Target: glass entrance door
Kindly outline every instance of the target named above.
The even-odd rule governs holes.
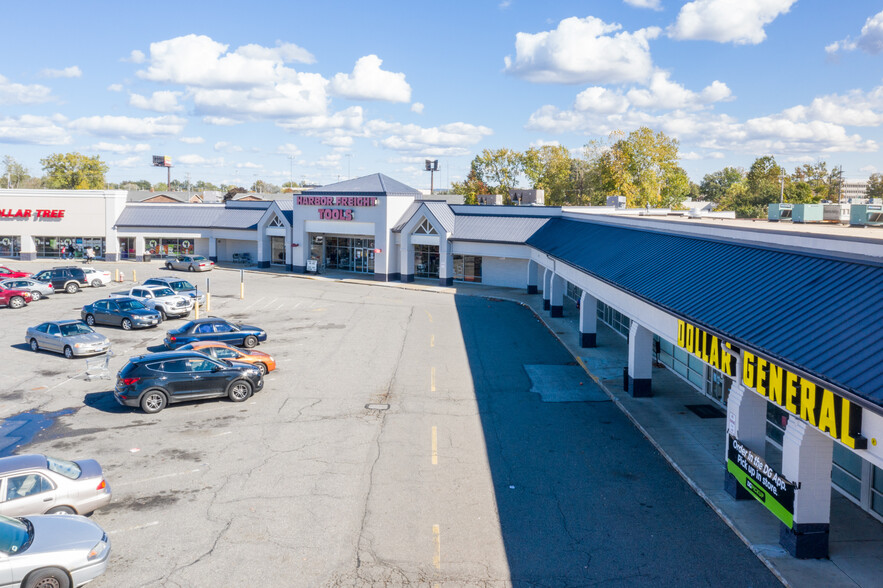
[[[278,236],[270,236],[270,246],[271,252],[270,263],[276,265],[285,265],[285,249],[284,244],[285,240],[284,237]]]

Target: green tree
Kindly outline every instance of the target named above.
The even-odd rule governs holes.
[[[736,183],[741,182],[745,179],[745,172],[742,168],[736,167],[724,167],[723,169],[704,176],[699,188],[699,192],[704,200],[719,203],[732,185]]]
[[[740,208],[754,218],[759,218],[765,216],[765,209],[771,203],[779,201],[781,197],[782,183],[784,179],[784,169],[780,167],[772,156],[763,156],[756,159],[750,168],[746,176],[747,192],[745,196],[746,200],[736,211],[738,217]]]
[[[48,188],[57,189],[103,189],[105,185],[105,175],[108,170],[108,166],[100,160],[99,156],[88,157],[77,152],[62,154],[53,154],[41,160],[44,172],[44,182]]]
[[[30,179],[29,170],[16,161],[12,156],[6,155],[3,159],[4,170],[3,174],[6,179],[7,188],[21,188]]]
[[[482,153],[474,158],[472,167],[481,181],[488,185],[492,193],[502,195],[508,199],[509,190],[517,186],[517,177],[521,170],[521,155],[517,152],[507,148],[502,148],[495,150],[484,149]]]
[[[883,174],[879,173],[873,173],[869,178],[867,186],[866,196],[869,198],[883,198]]]
[[[477,201],[476,196],[480,194],[488,194],[492,191],[480,178],[476,166],[475,160],[473,160],[471,167],[466,179],[462,182],[452,182],[451,188],[454,193],[464,195],[464,200],[466,204],[476,204]]]
[[[794,184],[801,184],[801,188],[792,188],[791,192],[797,191],[792,200],[786,185],[786,198],[788,202],[801,203],[817,203],[824,199],[837,198],[839,191],[839,184],[833,185],[831,179],[833,174],[839,174],[839,169],[828,173],[826,162],[818,162],[814,164],[805,164],[795,169],[789,179]],[[808,187],[810,194],[806,192]]]
[[[572,166],[572,160],[568,149],[562,146],[545,145],[539,148],[531,147],[521,155],[521,166],[524,174],[529,180],[533,189],[544,189],[546,204],[558,206],[568,203],[567,194],[573,190],[573,185],[571,172]]]
[[[264,193],[270,194],[275,193],[279,193],[281,190],[279,186],[266,182],[262,180],[256,180],[250,189],[251,192]]]

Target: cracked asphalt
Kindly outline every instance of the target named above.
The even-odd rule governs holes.
[[[115,405],[111,393],[113,380],[84,381],[85,361],[26,350],[23,338],[26,327],[43,321],[78,316],[80,306],[104,296],[110,288],[58,295],[19,310],[0,309],[4,325],[0,359],[9,369],[0,388],[0,418],[35,409],[46,413],[76,408],[15,453],[44,453],[65,458],[97,458],[115,494],[112,503],[92,516],[112,537],[109,571],[90,587],[289,586],[774,586],[780,584],[609,402],[544,403],[533,392],[524,365],[566,365],[574,361],[530,311],[512,303],[475,297],[263,274],[246,274],[246,299],[239,300],[238,272],[212,271],[213,314],[264,327],[270,338],[258,348],[275,355],[279,369],[268,376],[264,389],[244,404],[216,400],[174,405],[153,416]],[[109,365],[113,375],[129,357],[160,345],[166,329],[181,323],[171,320],[159,329],[127,332],[103,326],[116,352]],[[137,268],[139,279],[169,273],[155,265],[119,265]],[[203,287],[206,275],[186,275]],[[390,405],[388,410],[367,409],[368,404]],[[8,443],[16,435],[4,428]]]

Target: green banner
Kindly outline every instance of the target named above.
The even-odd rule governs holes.
[[[771,512],[789,528],[793,528],[793,511],[795,484],[785,480],[758,456],[749,450],[736,439],[728,435],[728,450],[727,471],[735,477],[737,481]]]

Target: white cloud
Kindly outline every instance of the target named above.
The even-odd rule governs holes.
[[[23,115],[19,117],[12,117],[0,118],[0,143],[27,144],[48,145],[52,146],[71,143],[71,138],[65,129],[60,126],[64,121],[63,117],[48,117],[28,115]]]
[[[27,85],[12,83],[4,76],[0,75],[0,105],[29,104],[44,103],[53,99],[50,88],[39,84]]]
[[[183,111],[183,106],[178,103],[178,98],[183,93],[174,91],[158,91],[153,93],[149,98],[138,94],[131,94],[129,100],[130,105],[137,108],[163,113],[169,113]]]
[[[329,115],[318,115],[278,121],[277,125],[291,132],[304,131],[308,133],[336,129],[358,130],[362,127],[364,120],[363,110],[361,106],[353,106]]]
[[[437,156],[450,155],[464,155],[469,153],[467,147],[473,145],[486,136],[490,135],[494,132],[488,127],[459,122],[427,128],[412,124],[393,123],[377,120],[372,120],[365,124],[367,130],[374,136],[384,136],[379,141],[380,145],[390,150],[418,152],[424,155],[433,155]]]
[[[320,115],[325,113],[328,101],[326,91],[327,81],[318,74],[306,73],[297,73],[293,82],[282,82],[269,86],[257,86],[246,90],[230,89],[207,89],[201,88],[193,90],[193,101],[197,112],[219,116],[230,115],[244,115],[275,118]]]
[[[718,81],[707,87],[699,94],[686,89],[681,85],[670,80],[668,72],[658,70],[652,75],[647,89],[632,89],[627,92],[627,96],[632,105],[639,108],[658,109],[665,109],[669,110],[685,108],[697,108],[709,102],[719,101],[729,98],[731,93],[726,84]]]
[[[629,100],[619,92],[609,90],[603,87],[595,86],[586,89],[579,93],[576,97],[574,106],[577,111],[588,111],[609,114],[625,112],[629,106]]]
[[[205,139],[202,137],[182,137],[178,140],[186,144],[201,144],[205,142]]]
[[[498,8],[502,9],[506,9],[510,7],[512,2],[512,0],[501,0],[498,5]]]
[[[642,8],[647,8],[655,10],[661,10],[661,0],[624,0],[625,3],[635,7]]]
[[[746,44],[760,44],[766,37],[765,27],[780,15],[788,12],[796,0],[694,0],[683,5],[674,24],[668,29],[668,33],[672,38],[682,40],[707,40],[723,43]]]
[[[661,31],[656,27],[640,29],[632,33],[619,31],[622,27],[618,24],[609,24],[597,18],[590,16],[583,19],[573,17],[562,20],[556,29],[535,34],[519,32],[516,36],[516,56],[514,62],[508,55],[505,59],[505,70],[533,82],[552,83],[611,83],[640,82],[647,79],[653,70],[648,41],[657,37]]]
[[[217,126],[233,126],[238,125],[243,123],[244,121],[231,118],[227,117],[217,116],[206,116],[201,120],[207,124]]]
[[[877,171],[877,167],[873,165],[867,165],[860,168],[859,171],[869,174],[876,173]]]
[[[107,87],[107,91],[120,92],[123,90],[123,86],[120,84],[112,84]]]
[[[124,58],[123,61],[126,61],[138,64],[145,62],[146,56],[143,51],[137,50],[132,50],[128,58]]]
[[[63,69],[44,69],[38,74],[42,77],[51,78],[78,78],[82,76],[82,72],[78,66],[71,66]]]
[[[287,156],[291,155],[296,156],[301,154],[303,152],[294,144],[290,143],[286,143],[278,146],[275,151],[278,154],[286,155]]]
[[[263,165],[252,162],[239,162],[234,166],[238,168],[251,169],[262,169]]]
[[[147,138],[176,135],[182,131],[187,121],[186,119],[174,116],[139,118],[120,116],[107,116],[85,117],[73,120],[69,125],[70,129],[95,135],[125,138]]]
[[[177,162],[183,165],[198,166],[210,166],[219,167],[225,165],[225,161],[223,157],[209,159],[197,154],[186,154],[177,157]]]
[[[88,147],[88,151],[103,152],[109,152],[118,154],[137,153],[142,153],[150,150],[150,145],[144,143],[134,144],[120,144],[104,142],[98,142]]]
[[[883,10],[875,15],[868,18],[863,27],[860,35],[857,41],[853,41],[848,37],[840,41],[835,42],[825,47],[825,50],[829,53],[835,53],[839,51],[851,51],[859,48],[868,53],[873,54],[877,54],[883,52]]]
[[[420,102],[414,102],[411,106],[411,111],[418,114],[422,114],[424,110],[424,104]]]
[[[354,141],[353,137],[349,136],[342,136],[332,136],[322,140],[322,143],[336,148],[347,148],[351,147]]]
[[[339,73],[334,76],[330,85],[330,90],[335,94],[349,99],[364,100],[376,100],[394,102],[409,102],[411,97],[411,87],[405,80],[405,74],[386,71],[381,69],[382,60],[376,55],[363,56],[356,62],[352,74]]]
[[[230,153],[235,152],[242,152],[242,147],[238,145],[225,141],[216,142],[213,148],[216,151],[221,151]]]
[[[314,162],[314,165],[319,167],[326,168],[335,168],[340,166],[342,157],[342,154],[338,153],[331,153],[323,156],[318,160]]]
[[[144,158],[139,156],[133,156],[118,160],[109,161],[110,167],[117,168],[130,168],[144,167],[146,163]]]
[[[530,147],[540,148],[546,146],[557,147],[561,145],[559,141],[555,140],[546,140],[540,139],[530,143]]]
[[[870,91],[852,90],[843,95],[832,94],[815,98],[808,106],[800,105],[785,110],[783,114],[789,119],[796,121],[818,120],[841,125],[875,127],[883,124],[883,86],[878,86]]]
[[[243,46],[237,49],[237,53],[250,59],[278,61],[288,63],[296,62],[308,64],[316,63],[315,57],[308,51],[294,44],[277,42],[277,46],[273,48],[264,47],[259,45],[253,44]]]

